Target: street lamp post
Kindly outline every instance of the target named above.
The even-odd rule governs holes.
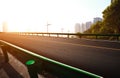
[[[48,28],[49,30],[48,26],[52,25],[47,22],[47,26],[46,24],[47,28],[47,34],[48,32]]]

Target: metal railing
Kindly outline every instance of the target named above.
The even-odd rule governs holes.
[[[34,35],[39,36],[50,36],[48,37],[54,36],[58,37],[62,36],[66,36],[67,38],[74,37],[82,38],[82,37],[86,38],[91,37],[95,37],[95,39],[99,39],[99,37],[114,37],[116,41],[117,39],[119,42],[120,38],[120,34],[86,34],[72,33],[50,33],[36,32],[11,32],[12,34],[23,35],[29,35],[34,36],[32,35],[36,36]]]
[[[31,78],[38,78],[38,76],[36,76],[42,72],[42,71],[46,71],[51,73],[52,74],[53,74],[59,78],[104,78],[102,77],[97,75],[83,70],[79,69],[75,67],[70,66],[59,62],[48,58],[35,53],[19,47],[12,44],[4,41],[2,40],[0,40],[0,45],[2,45],[2,49],[5,53],[6,57],[5,55],[7,62],[9,59],[7,53],[8,51],[11,54],[17,59],[25,65],[27,66],[29,74]]]

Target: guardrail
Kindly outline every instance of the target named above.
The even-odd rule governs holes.
[[[57,37],[64,36],[62,37],[67,36],[65,37],[70,38],[70,36],[75,37],[80,37],[78,38],[87,37],[95,37],[95,39],[99,39],[99,37],[113,37],[117,40],[119,41],[120,39],[120,34],[87,34],[73,33],[50,33],[36,32],[12,32],[13,34],[24,35],[30,35],[43,36],[50,36],[48,37],[55,36]]]
[[[30,77],[31,78],[38,78],[38,73],[39,75],[42,71],[46,71],[51,73],[52,74],[53,74],[59,78],[104,78],[102,77],[97,75],[83,70],[67,65],[54,60],[48,58],[37,54],[35,53],[24,49],[9,43],[2,40],[0,40],[0,45],[2,45],[2,49],[4,52],[6,56],[5,57],[8,62],[9,60],[7,53],[8,51],[11,54],[17,59],[25,65],[27,66]]]

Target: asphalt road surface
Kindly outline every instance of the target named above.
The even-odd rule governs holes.
[[[42,55],[60,62],[76,67],[90,72],[104,77],[105,78],[120,78],[120,42],[102,41],[98,40],[94,40],[78,39],[59,38],[53,37],[49,37],[31,36],[23,36],[7,34],[0,34],[0,39],[14,44],[21,47],[34,52],[38,54]]]

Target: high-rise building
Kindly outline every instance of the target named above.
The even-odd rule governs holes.
[[[88,22],[86,22],[86,30],[88,30],[92,24],[92,22],[90,21]]]
[[[75,33],[79,33],[80,31],[80,25],[81,24],[77,23],[75,25]]]
[[[102,18],[98,17],[96,17],[95,19],[94,17],[93,23],[95,23],[99,21],[102,21]]]
[[[81,23],[80,25],[80,33],[84,32],[83,31],[83,28]]]
[[[82,33],[86,30],[86,24],[82,23],[81,25]]]
[[[78,33],[78,32],[82,33],[88,29],[89,29],[92,24],[92,22],[90,20],[89,22],[83,23],[82,24],[76,23],[75,26],[75,32]]]
[[[3,32],[8,32],[8,27],[7,22],[3,22]]]

